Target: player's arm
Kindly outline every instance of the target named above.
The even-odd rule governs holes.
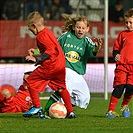
[[[86,37],[85,40],[87,43],[89,53],[91,51],[91,52],[90,56],[96,56],[97,52],[101,49],[102,41],[100,38],[95,38],[91,39],[88,37]],[[89,49],[91,48],[91,50]]]
[[[41,64],[41,62],[42,62],[50,57],[50,55],[46,53],[40,54],[40,53],[39,49],[34,49],[33,54],[27,55],[26,58],[27,61],[31,61],[30,60],[36,63],[35,66],[39,64]]]
[[[121,54],[120,56],[121,44],[122,44],[121,40],[123,40],[121,34],[119,34],[115,41],[113,48],[113,50],[112,54],[115,60],[116,61],[120,60]]]
[[[101,48],[99,48],[95,45],[93,52],[93,55],[96,56],[97,54],[100,49]]]
[[[112,52],[114,59],[118,53],[119,55],[119,51],[117,50],[113,50],[113,54]]]
[[[28,50],[28,55],[24,58],[28,61],[31,61],[36,62],[35,56],[40,55],[40,51],[37,49],[32,48]]]
[[[97,52],[101,49],[102,43],[102,39],[100,38],[94,38],[93,41],[95,44],[95,46],[93,52]]]
[[[36,60],[36,64],[34,65],[38,65],[39,64],[50,57],[50,55],[46,53],[40,54],[40,50],[39,49],[35,49],[34,51],[34,55]]]
[[[112,54],[114,58],[115,58],[117,54],[121,54],[120,53],[119,51],[120,47],[118,40],[116,40],[114,46],[113,45],[113,50]]]
[[[50,55],[46,53],[40,55],[34,58],[36,58],[36,64],[34,65],[38,65],[39,64],[50,57]]]
[[[113,50],[113,56],[115,61],[119,61],[121,57],[121,55],[120,55],[118,50]]]
[[[102,43],[102,39],[100,38],[93,38],[93,42],[95,43],[95,46],[93,50],[93,55],[96,56],[97,52],[101,49]]]

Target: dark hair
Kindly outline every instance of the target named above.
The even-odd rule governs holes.
[[[131,8],[131,9],[125,12],[124,17],[125,18],[133,17],[133,8]]]
[[[121,5],[122,4],[122,0],[117,0],[115,4],[116,5]]]
[[[29,72],[25,72],[24,74],[28,74],[28,75],[33,71],[27,71]]]

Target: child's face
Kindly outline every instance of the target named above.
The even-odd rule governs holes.
[[[37,35],[37,29],[35,25],[36,24],[29,24],[28,27],[31,32],[35,35]]]
[[[85,21],[77,21],[75,27],[73,27],[74,32],[75,30],[75,35],[79,38],[80,38],[84,37],[89,30],[89,27],[87,27],[87,22]]]
[[[126,18],[125,19],[125,23],[126,27],[129,31],[133,31],[133,16],[132,17]]]

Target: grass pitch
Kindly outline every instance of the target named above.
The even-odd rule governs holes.
[[[129,106],[131,113],[131,117],[129,118],[124,118],[121,116],[113,119],[109,119],[105,117],[105,114],[107,110],[109,102],[109,100],[106,100],[92,99],[87,109],[81,109],[77,107],[74,107],[75,113],[77,117],[78,118],[72,119],[52,119],[50,120],[40,119],[36,116],[29,118],[24,118],[21,113],[9,114],[0,113],[0,133],[132,133],[133,131],[133,112],[132,101],[131,101]],[[121,103],[122,98],[121,97],[115,111],[121,115],[120,109]],[[44,106],[46,102],[46,100],[41,100],[42,107],[43,106]]]

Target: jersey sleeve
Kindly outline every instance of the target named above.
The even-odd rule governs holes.
[[[97,52],[95,52],[95,44],[90,38],[86,37],[85,40],[87,44],[86,47],[86,54],[89,56],[95,56]]]
[[[122,36],[123,35],[119,34],[114,43],[113,50],[115,50],[120,51],[121,47],[121,40]]]
[[[113,53],[112,54],[115,59],[115,57],[116,55],[120,53],[121,45],[122,44],[121,39],[122,39],[121,32],[116,39],[114,43],[113,49]]]
[[[41,63],[43,61],[49,58],[51,56],[49,54],[43,53],[45,54],[40,54],[40,50],[39,49],[35,49],[34,51],[34,55],[36,59],[36,64],[34,65],[37,65]]]
[[[61,47],[63,47],[64,42],[65,44],[65,40],[67,33],[67,32],[63,33],[58,39],[58,41]]]

